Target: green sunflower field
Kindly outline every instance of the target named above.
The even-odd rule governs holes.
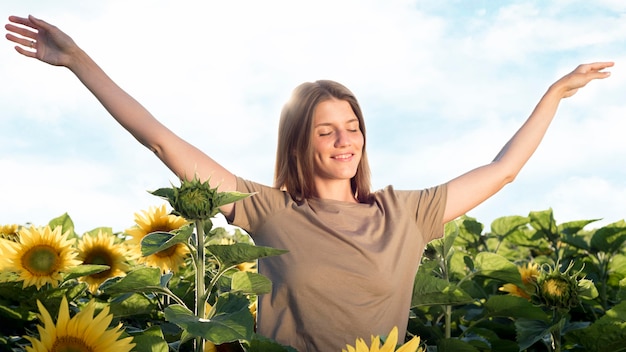
[[[294,351],[255,333],[256,296],[271,290],[271,281],[256,272],[255,260],[269,256],[281,255],[285,251],[255,245],[243,231],[213,225],[218,207],[248,196],[240,193],[218,193],[207,184],[193,181],[176,187],[157,190],[153,194],[167,200],[175,211],[167,213],[164,205],[135,214],[135,225],[117,234],[105,227],[78,234],[69,215],[64,214],[46,224],[28,225],[0,224],[0,351],[244,351]],[[346,351],[417,351],[460,352],[469,351],[626,351],[626,223],[622,221],[594,228],[595,219],[557,223],[552,210],[530,212],[527,216],[504,216],[495,220],[488,229],[474,218],[462,217],[446,225],[444,237],[427,245],[415,282],[407,336],[386,336],[369,344],[357,340],[355,346],[346,346]],[[384,342],[387,338],[398,342],[394,346]]]

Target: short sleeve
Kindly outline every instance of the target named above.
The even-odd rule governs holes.
[[[234,216],[232,222],[233,225],[240,227],[252,235],[255,233],[257,228],[261,226],[264,220],[272,214],[285,208],[292,201],[288,193],[277,189],[237,177],[237,191],[252,194],[251,196],[236,202],[234,205]]]
[[[442,184],[437,186],[417,191],[396,191],[398,198],[405,204],[406,209],[410,209],[418,226],[421,230],[422,235],[426,243],[444,236],[444,227],[443,220],[447,197],[447,184]]]

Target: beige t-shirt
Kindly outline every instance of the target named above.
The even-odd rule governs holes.
[[[233,224],[246,230],[258,245],[290,250],[285,254],[259,260],[259,271],[273,282],[272,293],[259,296],[257,332],[300,351],[339,351],[359,337],[369,341],[371,335],[387,335],[394,326],[398,327],[401,340],[406,332],[414,279],[425,245],[430,241],[444,235],[442,222],[447,190],[445,185],[418,191],[397,191],[390,186],[374,193],[374,202],[370,204],[355,204],[330,200],[310,199],[296,203],[286,192],[238,178],[237,191],[257,194],[236,203]]]

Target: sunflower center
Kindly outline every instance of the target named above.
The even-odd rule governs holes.
[[[35,276],[47,276],[59,270],[60,260],[59,256],[53,247],[46,245],[38,245],[28,250],[21,258],[23,268],[27,270]]]
[[[110,268],[101,272],[90,275],[91,277],[98,278],[107,278],[111,272],[113,268],[113,260],[110,254],[107,250],[100,248],[95,248],[85,255],[84,263],[87,264],[102,265],[106,265]]]
[[[83,339],[71,336],[64,336],[57,339],[52,347],[51,352],[93,352],[94,350],[91,346],[86,343]]]
[[[553,279],[549,279],[551,280],[546,281],[543,287],[543,291],[547,294],[549,294],[553,296],[554,297],[562,297],[567,291],[568,287],[567,283],[561,280]]]

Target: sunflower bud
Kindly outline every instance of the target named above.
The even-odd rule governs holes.
[[[174,214],[178,215],[188,220],[206,220],[218,214],[221,204],[217,201],[218,195],[217,188],[211,188],[209,181],[201,182],[196,178],[190,181],[183,180],[180,187],[164,188],[151,192],[154,195],[167,199],[174,210]]]
[[[549,306],[560,308],[571,308],[578,305],[576,280],[569,277],[554,275],[545,278],[539,285],[540,291],[539,293],[545,303]]]
[[[585,292],[588,289],[583,285],[579,285],[579,281],[578,276],[581,272],[570,273],[573,266],[572,262],[564,272],[560,272],[558,269],[550,267],[548,270],[542,272],[536,282],[537,289],[532,298],[533,302],[555,309],[564,310],[568,310],[579,305],[581,300],[586,297]],[[580,279],[581,282],[586,282],[590,280]]]
[[[208,220],[219,213],[219,208],[225,205],[245,198],[252,195],[252,194],[238,192],[234,191],[228,192],[218,192],[217,187],[211,188],[209,181],[201,182],[195,177],[192,181],[183,180],[180,187],[165,188],[161,188],[151,193],[162,198],[167,199],[174,210],[174,214],[181,216],[188,220]]]
[[[205,220],[217,215],[218,211],[215,200],[217,192],[217,188],[211,188],[208,182],[201,182],[195,178],[190,181],[182,181],[180,188],[174,188],[174,198],[171,204],[175,211],[179,213],[183,217],[189,220]]]

